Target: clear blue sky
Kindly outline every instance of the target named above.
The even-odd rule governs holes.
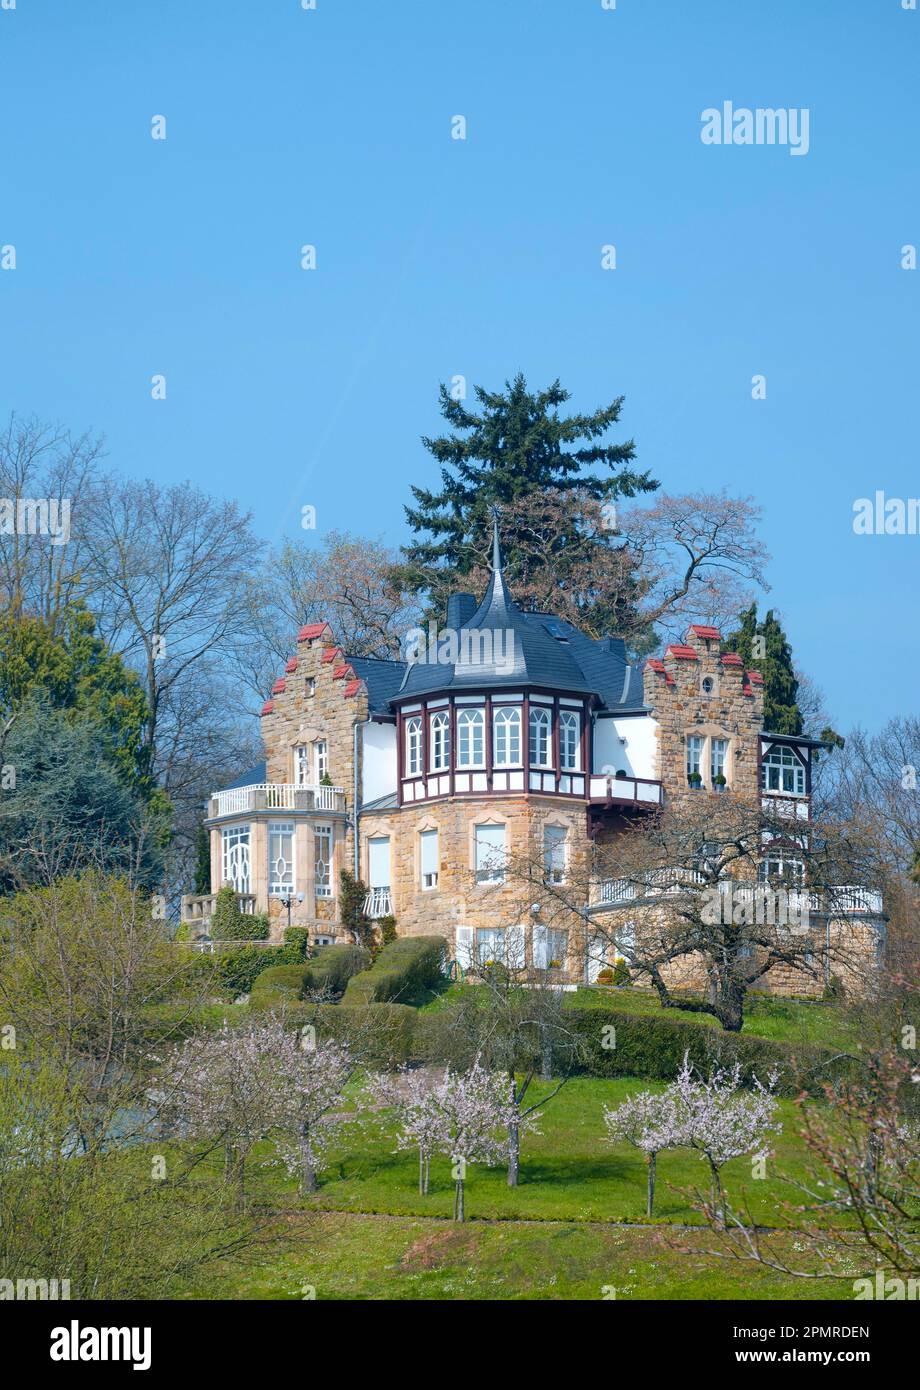
[[[17,0],[16,11],[0,11],[0,243],[16,244],[19,268],[0,275],[0,405],[104,432],[113,466],[238,497],[269,538],[297,532],[301,505],[316,505],[319,525],[402,540],[409,481],[436,481],[418,435],[437,430],[436,384],[456,374],[493,387],[521,368],[535,385],[559,376],[584,410],[625,393],[624,432],[668,491],[722,487],[752,493],[765,506],[763,537],[773,553],[771,602],[783,611],[799,662],[823,685],[839,728],[915,711],[920,667],[916,637],[920,537],[854,537],[851,503],[861,495],[918,496],[919,273],[900,270],[900,246],[919,242],[920,15],[891,0],[661,0],[619,0],[613,13],[596,0],[324,0],[310,13],[296,0]],[[700,112],[727,99],[742,107],[809,107],[811,151],[803,158],[782,148],[702,146]],[[317,245],[318,270],[300,270],[301,244]],[[150,376],[167,374],[167,401],[150,400]],[[617,245],[618,270],[600,269],[600,246]],[[751,401],[752,374],[767,375],[767,400]],[[453,114],[468,119],[466,142],[449,138]],[[167,141],[150,139],[151,117],[166,115]]]

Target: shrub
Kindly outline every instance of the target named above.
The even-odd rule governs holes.
[[[270,933],[269,914],[245,914],[240,911],[235,892],[230,885],[224,885],[216,895],[214,911],[211,920],[211,935],[214,940],[241,941],[246,940],[268,940]]]
[[[613,969],[609,967],[605,967],[598,973],[596,982],[603,985],[613,985],[615,978]]]
[[[282,946],[262,948],[253,945],[218,954],[217,976],[222,985],[235,995],[250,992],[258,976],[271,967],[298,963],[303,961],[304,943],[299,940]]]
[[[315,957],[292,964],[273,964],[261,972],[251,986],[250,1007],[261,1010],[275,1008],[302,1000],[310,991],[342,994],[350,977],[365,966],[368,960],[367,953],[361,948],[348,944],[321,947]],[[281,950],[289,951],[298,947],[305,938],[297,937],[294,942],[287,942]]]
[[[385,946],[398,939],[397,937],[396,920],[395,916],[389,914],[379,919],[377,924],[380,931],[382,944]]]
[[[672,1081],[679,1070],[686,1051],[693,1065],[706,1072],[715,1061],[730,1068],[737,1059],[741,1064],[745,1083],[755,1074],[763,1081],[774,1067],[779,1071],[777,1090],[779,1094],[796,1095],[803,1091],[820,1095],[823,1084],[842,1074],[848,1065],[835,1050],[811,1044],[789,1044],[745,1034],[729,1033],[676,1018],[631,1014],[613,1008],[572,1009],[573,1024],[581,1036],[586,1060],[581,1069],[588,1074],[602,1077],[631,1076]]]
[[[397,1000],[405,1004],[413,1002],[427,991],[436,989],[441,982],[447,947],[444,938],[436,936],[398,938],[384,947],[370,969],[353,976],[348,984],[343,1001],[344,1005],[370,1004]]]
[[[617,986],[629,986],[631,983],[631,976],[627,965],[624,959],[620,958],[616,962],[615,968],[613,972],[613,984]]]

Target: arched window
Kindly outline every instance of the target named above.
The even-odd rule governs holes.
[[[529,715],[529,761],[531,767],[542,768],[551,767],[553,763],[551,752],[551,716],[549,710],[537,707],[531,707]]]
[[[457,768],[480,768],[484,766],[484,713],[482,709],[462,709],[457,716]]]
[[[493,715],[493,767],[516,767],[521,765],[521,708],[511,707],[496,709]]]
[[[559,717],[560,754],[562,771],[581,771],[581,717],[578,712],[570,710],[562,710]]]
[[[797,796],[805,796],[805,769],[790,748],[775,745],[763,759],[762,766],[762,786],[764,790]]]
[[[430,718],[430,770],[434,772],[445,771],[449,770],[450,754],[450,735],[449,714],[445,709],[432,714]]]
[[[410,777],[421,775],[422,771],[422,721],[420,716],[415,716],[406,720],[405,727],[405,775]]]

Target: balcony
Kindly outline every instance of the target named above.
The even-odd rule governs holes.
[[[589,801],[595,803],[624,804],[658,806],[662,804],[663,796],[661,782],[648,779],[608,774],[592,774],[589,779]]]
[[[325,785],[302,785],[283,783],[263,783],[216,792],[209,799],[209,819],[217,819],[228,816],[261,811],[297,811],[326,813],[345,812],[345,793],[343,788]]]
[[[650,872],[642,883],[628,878],[597,880],[592,885],[588,911],[594,913],[629,903],[643,904],[658,898],[678,895],[701,887],[708,882],[702,873],[687,868],[677,867]],[[791,885],[786,887],[788,912],[834,919],[850,915],[881,917],[884,912],[881,891],[854,885],[833,886],[821,893]],[[730,885],[732,898],[736,903],[755,900],[755,894],[769,889],[771,885],[723,879],[723,883]]]
[[[376,920],[392,915],[392,899],[390,887],[378,887],[370,889],[364,900],[364,914],[372,920]]]

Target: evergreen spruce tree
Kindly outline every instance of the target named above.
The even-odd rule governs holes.
[[[764,726],[769,732],[798,735],[803,733],[803,718],[797,703],[798,683],[794,673],[791,647],[780,622],[772,609],[767,612],[762,622],[758,622],[756,604],[739,615],[740,628],[726,639],[723,650],[735,652],[742,657],[746,669],[758,670],[764,678]]]
[[[452,397],[444,385],[440,386],[440,410],[451,432],[436,438],[423,437],[424,445],[441,467],[441,488],[436,490],[412,486],[415,503],[404,510],[412,529],[420,538],[403,547],[404,563],[397,567],[398,578],[411,593],[430,595],[435,611],[463,577],[483,561],[488,545],[493,507],[509,511],[528,494],[567,494],[576,490],[602,503],[656,489],[657,482],[631,466],[636,454],[634,442],[604,443],[604,436],[619,420],[624,398],[620,397],[590,414],[560,415],[560,409],[571,396],[557,380],[544,390],[531,391],[520,372],[500,393],[474,387],[480,409],[478,413]],[[534,567],[523,526],[516,535],[513,521],[502,529],[503,557],[510,577]],[[555,550],[560,557],[577,537],[560,533]],[[568,523],[573,532],[578,522]]]
[[[195,894],[201,895],[208,894],[211,890],[210,836],[207,828],[204,823],[200,822],[196,831]]]

